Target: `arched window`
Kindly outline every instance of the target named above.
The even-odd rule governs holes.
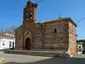
[[[55,27],[54,32],[55,33],[57,33],[57,29]]]
[[[26,12],[26,15],[28,15],[28,12]]]

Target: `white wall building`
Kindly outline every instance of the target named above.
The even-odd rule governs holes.
[[[6,35],[0,36],[0,50],[7,49],[15,48],[15,39],[13,35],[12,36],[9,34],[4,34]]]
[[[79,42],[78,45],[78,54],[82,54],[83,50],[84,50],[83,46],[83,42]]]

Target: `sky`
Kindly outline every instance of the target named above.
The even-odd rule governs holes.
[[[85,25],[85,19],[82,18],[85,18],[85,0],[32,0],[30,1],[34,2],[38,2],[37,12],[37,18],[36,18],[38,22],[42,22],[48,20],[53,20],[59,18],[57,17],[65,18],[69,17],[73,19],[72,20],[76,23],[80,21],[81,22],[77,24],[76,31],[78,36],[77,37],[78,41],[80,39],[85,39],[85,34],[84,30],[85,26],[84,23]],[[23,8],[25,7],[26,3],[28,0],[0,0],[0,29],[12,26],[16,26],[17,27],[21,25],[23,21]],[[37,1],[42,1],[40,2]]]

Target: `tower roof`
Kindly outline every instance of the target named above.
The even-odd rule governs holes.
[[[27,4],[28,6],[31,5],[37,7],[37,4],[32,2],[30,1],[32,0],[28,0]]]

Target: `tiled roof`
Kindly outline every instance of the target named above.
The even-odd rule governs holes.
[[[70,18],[59,18],[55,20],[46,21],[42,23],[51,23],[59,21],[69,21],[76,26],[78,25]]]

